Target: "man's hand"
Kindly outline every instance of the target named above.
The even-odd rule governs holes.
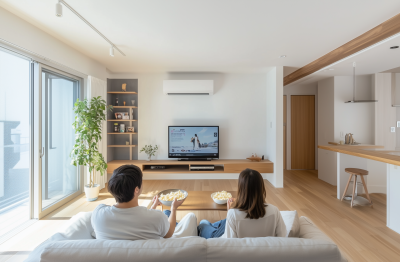
[[[158,198],[158,195],[157,195],[153,197],[152,203],[153,203],[151,207],[151,209],[156,209],[158,205],[159,207],[161,204],[161,203]]]
[[[177,210],[177,209],[185,200],[186,199],[180,200],[178,201],[175,197],[171,205],[171,211],[173,210]]]
[[[234,198],[229,198],[227,201],[227,209],[228,211],[231,207],[231,206],[235,200]]]

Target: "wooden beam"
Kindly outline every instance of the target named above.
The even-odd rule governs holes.
[[[296,81],[317,71],[336,62],[360,51],[383,40],[392,36],[400,32],[400,14],[399,14],[384,22],[372,29],[334,50],[312,62],[284,77],[284,86]]]

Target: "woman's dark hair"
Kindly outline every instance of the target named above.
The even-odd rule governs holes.
[[[108,183],[108,191],[112,194],[115,199],[117,203],[122,203],[131,201],[134,197],[134,192],[136,187],[141,188],[142,184],[142,172],[139,167],[132,165],[123,165],[114,170],[113,174]]]
[[[194,135],[197,137],[197,134]]]
[[[264,182],[261,174],[257,171],[250,169],[245,169],[240,173],[238,181],[238,193],[236,201],[233,204],[232,208],[238,209],[247,213],[246,218],[255,219],[264,217],[266,212],[265,208],[267,205],[265,204],[266,192]]]

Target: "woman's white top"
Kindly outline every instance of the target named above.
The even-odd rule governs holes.
[[[230,209],[227,214],[225,232],[220,238],[227,238],[266,237],[270,236],[275,237],[286,237],[286,227],[278,208],[270,204],[265,207],[266,213],[263,218],[255,219],[246,218],[246,213],[237,209]]]

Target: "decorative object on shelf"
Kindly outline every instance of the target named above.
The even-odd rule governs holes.
[[[98,199],[100,185],[95,183],[94,179],[95,171],[99,171],[102,177],[107,168],[107,165],[102,154],[99,151],[98,146],[98,142],[102,140],[102,124],[106,119],[106,111],[108,110],[112,111],[113,107],[106,105],[106,101],[99,96],[89,100],[85,98],[82,102],[78,99],[74,106],[73,110],[76,116],[73,125],[76,136],[75,144],[70,154],[73,166],[86,166],[89,168],[90,180],[89,184],[85,185],[84,190],[88,201],[94,201]]]
[[[361,143],[358,143],[354,140],[353,135],[354,134],[349,133],[345,135],[345,144],[353,145],[357,145]]]
[[[126,102],[124,101],[123,100],[123,105],[126,106]]]
[[[130,142],[128,141],[126,141],[126,145],[130,145]]]
[[[134,106],[135,102],[135,100],[131,100],[132,106]]]
[[[128,112],[115,112],[115,118],[118,119],[129,119],[129,115]]]
[[[118,96],[115,100],[115,106],[118,106],[119,105]]]
[[[263,154],[262,156],[262,160],[264,160],[265,159]]]
[[[134,132],[134,127],[133,126],[131,127],[127,127],[127,132]]]
[[[120,124],[120,132],[123,133],[125,132],[125,124]]]
[[[148,160],[146,161],[151,161],[151,157],[154,156],[158,149],[158,147],[156,144],[154,147],[151,145],[145,145],[140,151],[140,153],[144,151],[147,155],[148,156]]]
[[[250,157],[245,159],[248,159],[252,161],[256,161],[259,162],[263,159],[262,158],[254,156]]]
[[[118,119],[122,119],[122,114],[120,113],[115,113],[115,118]]]
[[[118,132],[119,128],[118,130],[119,126],[118,128],[118,123],[114,123],[114,131],[117,132]]]
[[[133,117],[134,113],[133,115],[134,111],[133,113],[134,109],[132,107],[131,112],[131,120],[135,119]]]
[[[123,84],[122,85],[122,91],[126,92],[126,83],[125,83]]]

